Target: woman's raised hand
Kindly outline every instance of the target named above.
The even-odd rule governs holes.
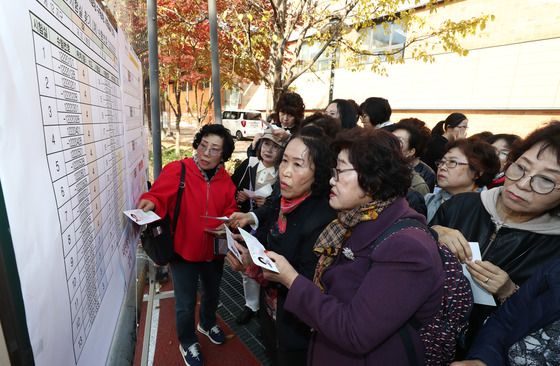
[[[516,290],[516,286],[507,273],[498,266],[488,261],[482,261],[478,260],[473,262],[467,262],[467,268],[473,278],[478,284],[492,294],[503,300],[512,295]]]
[[[438,241],[442,244],[448,247],[453,254],[463,263],[472,259],[472,252],[468,243],[468,242],[461,232],[458,230],[438,225],[435,225],[430,228],[437,232],[438,236]]]
[[[263,134],[261,133],[256,133],[253,140],[251,144],[251,148],[254,149],[256,149],[257,144],[260,139],[262,138]]]
[[[238,260],[236,256],[230,252],[228,252],[225,259],[233,270],[240,272],[244,272],[247,268],[249,266],[253,263],[247,248],[240,244],[236,241],[234,241],[234,244],[238,250],[241,255],[242,259],[242,263]]]
[[[231,214],[229,218],[228,225],[231,229],[235,229],[245,227],[246,225],[250,225],[255,223],[252,215],[248,213],[236,212],[232,214]]]
[[[274,129],[272,132],[273,136],[274,136],[282,140],[284,140],[288,139],[291,135],[288,131],[281,128],[277,128],[279,129]]]
[[[255,197],[254,200],[257,207],[261,207],[265,204],[266,200],[266,197]]]
[[[283,284],[283,285],[289,289],[294,281],[297,277],[298,273],[292,266],[285,257],[276,253],[272,251],[267,251],[266,253],[268,257],[274,261],[279,273],[274,272],[264,269],[263,270],[263,274],[265,279]]]
[[[153,211],[155,208],[155,204],[151,201],[146,199],[142,199],[138,204],[137,208],[140,209],[141,209],[145,212],[149,211]]]
[[[246,201],[249,197],[246,193],[242,191],[238,191],[237,193],[237,197],[236,199],[238,203],[242,203]]]

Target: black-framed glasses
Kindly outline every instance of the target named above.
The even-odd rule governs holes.
[[[334,180],[337,181],[339,180],[339,175],[342,173],[350,171],[354,171],[355,170],[354,168],[342,169],[342,170],[337,168],[333,168],[331,174]]]
[[[548,194],[560,186],[550,179],[541,175],[535,175],[531,176],[528,176],[531,189],[538,194]],[[513,181],[518,181],[523,178],[526,174],[525,169],[520,165],[516,163],[511,163],[505,172],[505,176],[509,179]]]
[[[436,164],[437,168],[440,168],[445,165],[447,168],[452,169],[458,166],[459,165],[469,165],[468,163],[460,162],[459,162],[455,160],[449,160],[441,159],[436,161],[435,162],[435,166]]]

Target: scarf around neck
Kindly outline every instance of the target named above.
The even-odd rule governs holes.
[[[199,163],[199,159],[197,155],[193,155],[193,160],[204,178],[207,182],[210,182],[213,177],[218,171],[223,163],[219,163],[214,169],[209,170],[205,170],[201,167]]]
[[[277,222],[278,226],[279,233],[282,234],[286,231],[287,221],[285,215],[293,211],[306,199],[312,194],[310,192],[299,198],[291,199],[292,200],[281,197],[280,210]]]
[[[394,202],[395,198],[385,201],[375,200],[348,211],[339,212],[338,218],[329,223],[319,236],[315,244],[314,249],[315,254],[320,256],[314,275],[314,282],[324,293],[324,287],[321,282],[321,278],[325,270],[333,263],[340,252],[343,245],[351,235],[353,227],[362,222],[376,220],[381,212],[392,203]]]
[[[531,232],[539,234],[550,235],[560,235],[560,217],[549,213],[545,213],[528,221],[520,223],[510,222],[505,222],[498,213],[497,207],[498,201],[505,187],[502,186],[481,192],[480,197],[482,203],[485,209],[490,215],[493,222],[497,225]]]

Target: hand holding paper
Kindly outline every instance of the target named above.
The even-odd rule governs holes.
[[[232,233],[226,225],[225,230],[227,243],[229,251],[238,259],[240,263],[243,263],[242,257],[237,248],[235,244],[235,241]]]
[[[485,305],[496,306],[496,303],[492,294],[485,289],[478,283],[474,280],[471,274],[467,268],[467,264],[462,264],[464,274],[470,282],[474,300],[474,303]],[[469,242],[469,245],[472,252],[472,261],[481,260],[481,254],[478,242]]]
[[[123,211],[124,214],[134,222],[138,225],[143,225],[160,220],[162,219],[152,211],[147,211],[145,212],[141,209],[133,209],[131,210]]]
[[[243,189],[243,192],[250,198],[262,197],[265,198],[269,196],[272,192],[272,188],[270,184],[267,184],[255,191],[252,191],[247,189]]]
[[[277,282],[282,284],[289,289],[294,281],[298,277],[298,273],[288,261],[285,257],[272,251],[268,251],[267,254],[274,262],[280,273],[273,272],[268,270],[264,270],[263,273],[264,278],[271,281]]]
[[[221,221],[225,222],[229,221],[229,218],[226,216],[219,216],[221,217],[213,216],[202,216],[203,218],[208,219]]]
[[[265,253],[265,249],[263,245],[253,236],[249,233],[241,228],[239,228],[239,231],[246,243],[250,255],[253,262],[257,265],[265,269],[275,272],[279,272],[275,264]]]

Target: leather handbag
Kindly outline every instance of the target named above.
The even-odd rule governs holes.
[[[141,243],[146,253],[155,264],[162,266],[167,264],[175,258],[176,254],[174,250],[173,241],[175,231],[180,211],[181,200],[185,185],[185,165],[181,160],[181,175],[178,189],[173,221],[171,225],[169,215],[167,215],[161,220],[148,224],[145,229],[141,234]]]

